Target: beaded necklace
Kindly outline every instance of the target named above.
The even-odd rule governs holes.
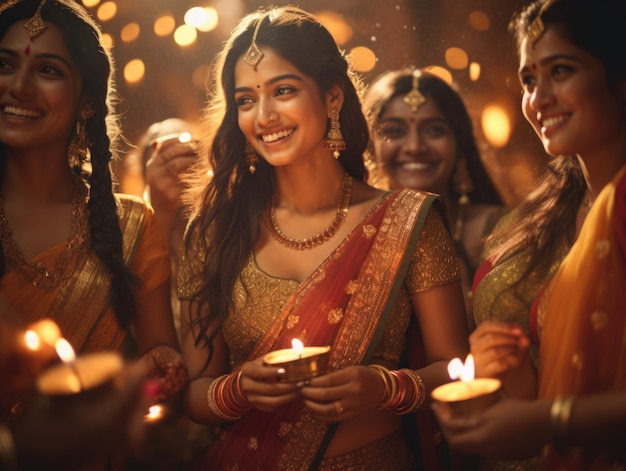
[[[74,181],[74,191],[72,201],[73,206],[72,213],[72,229],[65,249],[57,259],[52,270],[43,263],[33,263],[26,260],[22,251],[12,237],[12,230],[6,217],[4,201],[0,194],[0,241],[2,245],[3,255],[7,264],[31,282],[33,286],[48,291],[54,290],[62,280],[67,279],[74,270],[67,270],[69,263],[75,258],[79,248],[87,238],[86,198],[87,191],[77,176]]]
[[[351,196],[352,181],[352,177],[346,173],[343,181],[342,188],[334,219],[329,226],[319,233],[313,236],[302,239],[293,238],[284,234],[277,224],[274,206],[273,204],[265,219],[268,228],[276,240],[283,245],[289,248],[297,250],[302,250],[311,249],[322,244],[332,238],[345,221]]]

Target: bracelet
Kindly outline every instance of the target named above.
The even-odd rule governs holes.
[[[408,369],[394,370],[392,371],[380,365],[369,365],[369,367],[375,370],[383,381],[384,386],[384,390],[380,405],[378,407],[379,410],[389,410],[398,415],[408,414],[414,412],[421,407],[426,397],[426,389],[421,377],[415,371]]]
[[[552,403],[550,411],[550,425],[554,446],[558,453],[562,454],[566,446],[568,440],[569,424],[570,419],[575,397],[573,396],[557,396]]]
[[[224,420],[229,421],[237,420],[252,410],[253,408],[252,404],[248,401],[240,387],[241,369],[236,373],[226,374],[215,379],[210,385],[207,391],[207,400],[210,410],[217,416]]]
[[[0,424],[0,459],[1,469],[8,471],[18,471],[15,443],[11,432],[7,425]]]

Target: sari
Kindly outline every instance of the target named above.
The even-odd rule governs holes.
[[[559,395],[583,395],[612,390],[626,392],[626,318],[624,289],[626,285],[626,167],[623,167],[611,183],[606,186],[597,197],[581,229],[579,236],[554,277],[547,286],[537,304],[537,324],[541,341],[539,398],[554,398]],[[550,445],[542,464],[544,469],[591,470],[623,469],[626,462],[626,453],[599,449],[571,448],[561,455]]]
[[[336,371],[353,365],[368,364],[380,342],[387,317],[393,309],[396,298],[403,284],[430,207],[436,199],[435,195],[408,190],[401,190],[386,194],[359,224],[306,280],[297,284],[280,311],[250,350],[246,358],[230,358],[236,372],[244,361],[257,358],[270,351],[291,347],[292,338],[299,338],[306,346],[331,345],[328,371]],[[254,410],[238,420],[223,425],[221,434],[204,457],[202,469],[221,470],[296,470],[315,469],[323,456],[336,425],[315,420],[300,400],[294,402],[270,413]],[[455,260],[451,242],[449,258]],[[242,325],[238,324],[232,331],[242,331]],[[455,275],[458,280],[458,267]]]
[[[38,288],[16,271],[7,272],[0,281],[0,295],[6,298],[10,305],[23,315],[29,324],[43,318],[51,318],[58,324],[64,337],[69,341],[77,353],[105,350],[119,350],[129,331],[121,328],[110,305],[111,280],[106,268],[92,249],[88,239],[78,249],[78,253],[69,267],[63,280],[50,291]],[[137,290],[138,299],[167,280],[170,275],[169,257],[166,244],[153,216],[153,211],[139,198],[118,194],[116,198],[118,203],[118,214],[123,236],[123,251],[124,261],[141,282]],[[31,262],[53,266],[58,257],[67,249],[65,241],[36,256]]]

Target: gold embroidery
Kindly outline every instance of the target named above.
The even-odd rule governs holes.
[[[293,429],[293,425],[291,423],[285,422],[281,422],[279,427],[279,431],[278,434],[280,437],[284,437]]]
[[[592,313],[591,318],[591,323],[595,331],[598,331],[602,329],[607,325],[608,321],[608,315],[605,311],[597,310]]]
[[[299,316],[290,315],[287,320],[287,328],[290,329],[291,329],[297,325],[300,319]]]
[[[355,294],[359,288],[359,283],[355,280],[351,280],[346,286],[345,290],[346,294]]]
[[[248,445],[248,449],[251,450],[257,450],[258,448],[258,438],[256,437],[251,437],[249,440]]]
[[[372,225],[368,224],[363,226],[363,233],[365,238],[367,239],[371,239],[376,233],[376,228]]]
[[[343,316],[343,310],[340,308],[331,309],[328,315],[328,322],[331,324],[336,324],[342,320]]]

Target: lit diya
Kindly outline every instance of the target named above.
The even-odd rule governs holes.
[[[292,348],[278,350],[267,353],[263,357],[264,364],[283,368],[286,372],[278,378],[280,382],[296,382],[306,380],[325,373],[328,365],[328,361],[330,346],[321,346],[305,347],[299,339],[292,339]]]

